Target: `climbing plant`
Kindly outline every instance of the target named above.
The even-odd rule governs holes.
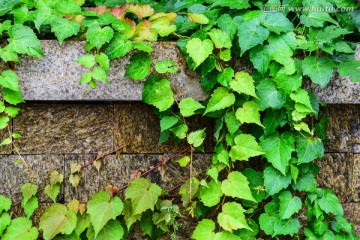
[[[49,183],[43,190],[31,182],[21,186],[22,202],[13,203],[6,196],[0,196],[0,239],[37,239],[41,236],[45,239],[125,239],[131,232],[135,222],[139,222],[143,234],[155,240],[167,232],[174,240],[179,226],[178,219],[185,217],[178,207],[184,208],[188,218],[194,218],[196,227],[191,237],[196,240],[259,239],[271,238],[282,239],[357,239],[353,225],[346,220],[339,200],[330,189],[318,188],[315,178],[320,167],[313,161],[324,156],[323,142],[326,138],[326,118],[319,119],[319,103],[315,95],[307,90],[314,84],[324,87],[328,83],[336,67],[341,76],[349,76],[354,81],[360,80],[360,62],[354,59],[354,51],[359,40],[360,12],[357,1],[333,0],[329,1],[259,0],[174,0],[167,1],[127,0],[0,0],[0,35],[3,41],[0,50],[2,60],[0,81],[2,96],[0,103],[0,129],[8,128],[11,135],[2,141],[1,145],[14,144],[12,140],[22,136],[11,132],[8,124],[19,112],[18,104],[23,102],[17,76],[8,65],[19,60],[18,54],[25,54],[36,58],[44,56],[39,39],[57,37],[60,46],[66,38],[85,39],[87,53],[76,61],[89,69],[79,81],[93,88],[100,82],[106,83],[111,60],[132,54],[125,75],[135,81],[145,81],[142,98],[144,102],[155,107],[160,119],[161,131],[159,145],[171,138],[186,141],[190,147],[171,158],[178,158],[179,166],[189,169],[189,179],[184,183],[179,183],[179,196],[174,196],[144,178],[147,173],[166,163],[170,158],[144,173],[133,176],[133,180],[122,187],[109,186],[103,191],[96,193],[86,204],[75,200],[65,204],[55,203],[62,183],[66,177],[75,188],[81,180],[79,172],[88,165],[72,164],[70,176],[65,176],[55,171],[49,177]],[[176,74],[178,67],[171,59],[153,63],[150,54],[153,50],[151,42],[160,40],[176,40],[190,68],[198,73],[203,90],[210,95],[204,103],[191,98],[175,99],[168,79],[170,73]],[[212,161],[205,172],[198,174],[193,168],[193,151],[204,151],[205,138],[216,139]],[[189,132],[187,118],[195,115],[216,120],[215,136],[206,136],[205,127]],[[42,190],[55,202],[41,215],[39,227],[35,227],[30,219],[38,205],[36,194]],[[14,204],[21,204],[27,217],[12,217],[8,212]],[[261,162],[260,166],[243,168],[243,161],[251,163],[255,160]],[[103,154],[90,163],[100,168]],[[181,198],[182,206],[175,205],[171,199]],[[124,199],[118,198],[117,193],[124,190]],[[28,164],[20,156],[17,164]]]

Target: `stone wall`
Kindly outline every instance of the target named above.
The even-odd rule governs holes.
[[[84,53],[83,42],[65,42],[62,49],[53,41],[41,41],[47,58],[34,60],[24,56],[14,69],[20,77],[20,84],[27,103],[22,106],[20,115],[13,120],[11,131],[19,133],[24,137],[15,141],[18,150],[9,146],[0,148],[0,194],[4,194],[16,201],[20,200],[19,186],[30,180],[22,164],[14,165],[19,152],[35,173],[34,180],[42,189],[47,183],[50,172],[56,170],[66,175],[72,162],[85,163],[95,159],[98,154],[110,151],[122,145],[121,155],[112,154],[104,158],[100,173],[91,165],[81,172],[81,182],[77,191],[65,179],[58,202],[68,202],[75,198],[85,202],[93,194],[109,184],[120,186],[129,181],[131,173],[135,170],[144,171],[155,165],[169,154],[179,152],[185,148],[185,144],[177,145],[173,142],[158,146],[157,139],[159,132],[159,119],[153,112],[151,107],[139,102],[141,97],[142,82],[134,82],[124,76],[124,70],[129,63],[128,58],[114,62],[110,74],[110,84],[100,84],[96,90],[90,90],[85,86],[78,83],[81,75],[86,70],[74,61]],[[348,219],[356,224],[357,231],[360,235],[360,100],[359,96],[360,88],[359,84],[350,82],[347,78],[340,78],[335,74],[329,86],[325,90],[313,89],[323,102],[331,103],[321,109],[321,114],[326,114],[330,121],[328,131],[329,141],[326,142],[326,153],[324,158],[318,161],[322,168],[318,178],[319,185],[332,188],[342,201]],[[195,74],[186,68],[185,62],[174,43],[155,43],[152,55],[155,62],[167,59],[176,60],[180,68],[179,73],[170,75],[171,83],[177,98],[190,97],[203,100],[207,97],[202,92]],[[163,180],[158,169],[147,177],[167,189],[186,179],[187,171],[181,168],[175,163],[169,163]],[[211,152],[214,143],[209,139],[205,144],[207,153],[196,153],[194,162],[195,170],[201,172],[211,160]],[[212,136],[214,129],[214,122],[193,117],[191,126],[195,129],[205,124],[207,128],[207,136]],[[52,201],[44,195],[40,194],[40,208],[36,210],[35,219]],[[188,239],[192,227],[180,233],[183,239]],[[13,209],[14,214],[22,214],[19,206]]]

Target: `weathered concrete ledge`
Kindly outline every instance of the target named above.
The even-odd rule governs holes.
[[[16,64],[15,70],[19,77],[21,89],[25,100],[101,100],[140,101],[142,98],[143,81],[135,81],[125,76],[125,71],[130,62],[131,54],[111,62],[111,67],[108,75],[110,83],[99,83],[96,89],[92,89],[87,85],[79,83],[82,75],[89,70],[78,63],[74,61],[85,54],[85,41],[65,41],[61,47],[56,40],[42,40],[41,45],[44,53],[46,57],[37,59],[26,56],[21,57],[20,63]],[[168,60],[173,60],[179,68],[178,72],[165,76],[170,79],[173,90],[177,99],[188,97],[192,97],[198,100],[205,100],[206,96],[203,92],[195,72],[188,69],[185,60],[182,56],[181,50],[177,47],[175,42],[159,42],[153,44],[153,52],[150,54],[153,59],[153,64],[159,61]]]
[[[89,86],[80,84],[79,79],[88,69],[74,61],[86,53],[84,49],[85,42],[81,41],[65,41],[61,48],[55,40],[43,40],[41,43],[46,58],[35,59],[25,56],[22,57],[20,63],[16,64],[15,70],[20,79],[20,83],[23,94],[25,100],[43,100],[47,101],[56,100],[62,101],[67,100],[71,101],[76,100],[140,101],[142,93],[143,81],[136,82],[125,76],[125,71],[129,63],[131,54],[122,58],[112,61],[109,76],[110,83],[99,83],[97,89],[90,89]],[[160,61],[169,59],[175,61],[179,68],[178,72],[166,76],[170,79],[173,90],[177,99],[188,97],[192,97],[198,100],[205,100],[207,96],[203,92],[199,83],[199,78],[194,71],[188,69],[184,58],[174,42],[158,42],[153,44],[154,51],[151,54],[154,63]],[[314,86],[312,91],[319,96],[320,101],[327,103],[360,103],[360,83],[351,82],[348,77],[341,77],[335,72],[334,76],[328,86],[323,89]],[[360,60],[360,44],[355,57]]]

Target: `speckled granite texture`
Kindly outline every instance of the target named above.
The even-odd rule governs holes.
[[[46,58],[34,59],[26,56],[22,57],[20,63],[16,64],[15,71],[19,75],[20,84],[23,94],[25,100],[117,100],[134,101],[142,99],[142,93],[143,81],[136,82],[125,76],[125,70],[129,64],[130,54],[118,60],[111,61],[111,67],[108,75],[110,83],[99,83],[97,89],[90,89],[88,85],[79,84],[82,74],[89,70],[74,61],[86,53],[84,49],[85,42],[81,41],[65,41],[61,48],[56,41],[48,40],[43,40],[41,43]],[[154,51],[150,54],[153,59],[153,70],[156,62],[164,60],[173,60],[179,68],[178,72],[163,76],[169,78],[175,95],[179,99],[191,96],[196,99],[203,100],[206,98],[201,88],[195,73],[187,68],[185,60],[174,42],[164,42],[162,43],[153,43],[153,47]]]

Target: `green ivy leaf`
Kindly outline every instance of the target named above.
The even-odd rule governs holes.
[[[192,145],[196,148],[202,145],[206,135],[205,130],[207,128],[203,128],[205,129],[195,131],[190,133],[187,138],[187,142],[191,145]]]
[[[229,85],[231,81],[234,76],[234,70],[232,68],[228,67],[229,68],[226,68],[221,72],[218,74],[216,79],[218,83],[225,87],[229,87]]]
[[[203,24],[207,24],[209,23],[209,19],[203,14],[188,13],[189,22],[190,21],[194,23]]]
[[[314,111],[311,104],[310,99],[310,98],[307,91],[303,89],[299,89],[298,91],[290,94],[290,97],[295,103],[300,104],[307,109],[303,110],[300,110],[300,108],[294,107],[298,110],[296,111],[308,113],[309,112],[314,112]]]
[[[273,51],[268,44],[264,46],[259,45],[254,47],[250,50],[250,59],[254,66],[260,73],[264,75],[267,71],[269,68],[270,62],[272,59]]]
[[[288,164],[292,153],[295,149],[293,136],[291,132],[285,132],[280,135],[276,134],[260,140],[260,144],[265,152],[266,152],[264,156],[268,159],[269,162],[284,175],[286,174]]]
[[[286,93],[290,93],[296,91],[298,91],[302,84],[302,76],[300,75],[294,74],[296,75],[287,75],[285,71],[285,69],[280,69],[277,73],[275,78],[274,79],[278,88],[281,89],[285,90]]]
[[[226,231],[222,231],[217,233],[216,234],[214,240],[240,240],[242,239],[238,236]]]
[[[325,22],[330,22],[336,24],[334,25],[338,25],[338,22],[331,18],[331,16],[326,12],[310,12],[306,14],[302,14],[300,17],[300,22],[306,26],[309,27],[316,27],[316,28],[324,26]]]
[[[218,222],[219,224],[224,230],[232,232],[233,230],[245,228],[251,230],[251,229],[248,225],[246,219],[244,215],[244,210],[241,205],[235,202],[226,202],[222,207],[222,211],[218,216]]]
[[[21,188],[21,190],[23,198],[24,203],[25,203],[33,196],[35,196],[38,190],[38,186],[34,184],[28,183],[24,184]]]
[[[31,56],[36,58],[44,56],[43,51],[42,53],[40,42],[31,28],[27,26],[16,24],[12,26],[11,26],[8,32],[10,38],[8,39],[9,43],[8,48],[11,52],[12,51],[22,54],[27,54]]]
[[[6,88],[13,90],[11,91],[16,91],[16,92],[20,91],[17,75],[12,71],[10,70],[6,70],[4,71],[3,71],[1,76],[0,77],[0,85],[1,85]]]
[[[262,81],[256,86],[258,99],[254,100],[259,104],[261,110],[263,110],[267,108],[280,109],[286,101],[286,93],[281,89],[277,89],[276,84],[273,80],[268,79]]]
[[[78,22],[74,21],[70,21],[64,18],[63,18],[60,17],[53,20],[51,26],[51,31],[54,33],[58,40],[60,45],[61,46],[64,40],[65,39],[78,33],[80,29],[80,25]]]
[[[347,233],[351,233],[352,231],[352,227],[346,219],[342,216],[336,216],[334,221],[331,223],[332,227],[335,231],[340,232],[341,230],[345,230]]]
[[[60,192],[60,185],[56,184],[52,186],[48,184],[45,188],[44,191],[53,201],[55,203],[56,203],[56,199],[58,195]]]
[[[227,127],[230,134],[234,134],[239,128],[241,124],[236,118],[235,113],[231,111],[232,112],[227,112],[225,116],[225,122]]]
[[[134,49],[138,49],[137,50],[145,52],[150,53],[153,51],[152,45],[149,43],[139,42],[135,42],[133,43],[132,44]]]
[[[81,10],[80,6],[78,6],[74,0],[59,0],[56,4],[55,6],[55,10],[59,13],[63,15],[71,14],[75,14],[81,12]]]
[[[133,46],[134,46],[132,42],[127,40],[125,36],[125,35],[119,33],[115,33],[114,37],[112,38],[107,47],[105,51],[105,54],[108,55],[109,59],[119,58],[124,56],[129,52],[130,52]]]
[[[3,211],[7,212],[10,208],[12,204],[12,203],[11,199],[8,198],[2,195],[0,195],[0,213],[4,212]]]
[[[1,116],[3,117],[0,117],[0,129],[3,129],[7,127],[8,125],[9,119],[10,121],[9,117],[5,116]]]
[[[67,209],[67,207],[61,204],[55,204],[48,207],[40,219],[39,229],[43,230],[43,236],[45,240],[51,239],[55,237],[58,233],[67,234],[71,234],[76,227],[77,219],[76,214],[72,211]]]
[[[214,29],[216,28],[209,30],[208,34],[213,42],[214,42],[216,48],[220,49],[225,48],[231,48],[232,44],[228,34],[225,32],[219,29]]]
[[[279,197],[280,203],[279,214],[281,218],[282,219],[286,219],[290,218],[293,214],[299,212],[302,206],[302,203],[300,198],[296,196],[292,196],[291,192],[289,191],[284,191],[280,193]]]
[[[184,139],[186,136],[187,130],[188,132],[188,126],[185,124],[181,124],[178,126],[174,127],[170,129],[171,133],[172,131],[176,137],[180,139]]]
[[[274,230],[274,235],[289,235],[293,236],[295,234],[299,232],[300,228],[300,223],[298,219],[297,218],[293,219],[279,220],[275,221]]]
[[[118,220],[109,220],[106,224],[100,231],[96,236],[93,228],[89,228],[89,229],[86,235],[88,239],[99,240],[108,240],[123,239],[124,231],[123,227],[122,226]]]
[[[256,202],[251,193],[251,192],[247,178],[241,173],[237,171],[233,171],[229,173],[228,178],[223,181],[221,187],[222,192],[227,196],[235,197],[251,201]]]
[[[244,170],[243,169],[242,173],[247,179],[249,181],[249,185],[252,195],[257,202],[261,202],[265,197],[264,184],[263,174],[262,172],[258,172],[256,171],[251,168],[248,168]]]
[[[18,114],[20,110],[19,108],[13,107],[6,107],[4,112],[9,116],[13,118],[15,118]]]
[[[18,62],[19,61],[18,56],[19,55],[15,52],[8,49],[10,48],[7,46],[3,47],[5,48],[0,48],[0,58],[4,60],[3,61],[7,62],[10,61]]]
[[[8,225],[11,223],[11,218],[9,214],[5,212],[0,215],[0,236],[3,236],[3,234]]]
[[[202,104],[195,100],[191,98],[185,98],[180,101],[179,106],[180,112],[182,116],[187,117],[194,115],[197,110],[205,108]]]
[[[160,124],[161,132],[166,130],[172,127],[177,123],[178,123],[179,119],[177,117],[171,116],[166,116],[164,117],[160,120]]]
[[[360,61],[352,60],[354,61],[344,62],[338,65],[338,71],[341,76],[345,76],[349,75],[352,82],[359,82],[360,80],[360,70],[358,69],[360,66]]]
[[[221,182],[216,182],[213,180],[208,183],[207,182],[207,186],[201,186],[200,191],[200,198],[202,202],[203,202],[205,206],[210,207],[217,205],[220,201],[221,198],[223,194],[221,188]]]
[[[290,185],[292,178],[291,179],[291,174],[288,174],[285,176],[278,171],[272,167],[266,167],[264,171],[264,184],[266,191],[267,194],[271,196],[286,188]]]
[[[319,199],[318,200],[318,204],[321,209],[327,213],[332,213],[336,215],[343,215],[343,210],[340,202],[338,198],[333,194],[331,190],[326,189],[324,195]]]
[[[253,97],[257,98],[257,96],[255,92],[254,80],[253,79],[248,73],[244,72],[237,72],[235,75],[235,80],[232,80],[230,83],[230,88],[239,93],[239,94],[243,93]]]
[[[125,76],[127,76],[135,80],[141,80],[145,78],[149,73],[152,60],[150,56],[146,54],[142,53],[138,53],[133,55],[130,60],[130,64],[126,70]]]
[[[268,38],[269,34],[269,30],[259,25],[254,22],[244,22],[238,27],[238,31],[237,35],[239,39],[239,44],[241,51],[241,56],[246,51],[250,49],[259,44],[261,44]]]
[[[28,218],[30,218],[33,214],[36,208],[38,208],[38,199],[34,196],[33,196],[28,200],[26,201],[22,200],[21,204],[24,210],[24,211]]]
[[[242,108],[238,108],[235,114],[237,119],[242,123],[254,123],[262,127],[264,127],[263,126],[260,121],[260,112],[259,114],[260,109],[259,105],[253,101],[248,101],[243,104]]]
[[[212,220],[208,219],[204,219],[200,221],[196,227],[191,237],[195,239],[196,240],[209,240],[214,239],[215,235],[215,231],[214,233],[215,228],[215,224]]]
[[[159,109],[160,112],[164,111],[168,109],[172,106],[174,102],[174,98],[173,93],[171,89],[170,82],[166,79],[160,80],[158,77],[154,76],[150,76],[146,81],[143,89],[142,96],[142,100],[146,103],[154,106]]]
[[[177,161],[181,167],[186,167],[191,160],[190,157],[186,156],[182,157],[181,159],[177,160]]]
[[[131,182],[126,190],[125,195],[126,199],[131,199],[133,215],[141,214],[142,213],[149,209],[153,210],[158,198],[161,194],[162,190],[161,189],[158,185],[150,183],[147,179],[141,178],[137,178]]]
[[[274,33],[279,34],[282,32],[289,32],[293,30],[294,26],[284,14],[279,12],[262,12],[260,16],[260,23],[271,31],[276,32]]]
[[[176,31],[176,27],[175,25],[171,25],[171,22],[169,18],[165,17],[161,17],[152,22],[151,27],[151,29],[153,29],[162,37],[168,36],[170,34]]]
[[[195,63],[194,69],[198,67],[201,63],[203,63],[208,56],[212,53],[213,49],[213,43],[212,41],[208,39],[202,40],[198,38],[194,38],[190,40],[189,40],[186,45],[186,51],[193,60]]]
[[[87,41],[93,46],[95,46],[98,50],[106,43],[111,42],[109,41],[113,38],[114,32],[114,31],[111,27],[107,26],[103,28],[96,24],[94,24],[90,26],[87,31],[86,36]]]
[[[250,5],[247,0],[216,0],[213,4],[212,6],[215,7],[215,6],[228,7],[231,9],[245,9],[250,7]]]
[[[87,55],[83,55],[75,61],[86,67],[90,68],[94,66],[95,64],[95,56],[92,54],[85,54]]]
[[[311,192],[315,192],[316,190],[316,180],[313,174],[309,173],[305,173],[307,174],[301,176],[297,179],[296,183],[293,183],[292,186],[293,189],[299,191]]]
[[[223,87],[218,87],[218,88],[214,90],[213,94],[212,94],[204,114],[211,112],[212,112],[226,108],[232,106],[235,102],[235,96],[233,93],[229,93],[229,91],[227,88]]]
[[[174,61],[169,60],[165,60],[163,61],[157,62],[155,66],[156,71],[161,74],[168,73],[174,73],[178,71],[178,67],[176,65]]]
[[[305,138],[302,135],[298,141],[296,150],[298,154],[298,164],[307,163],[312,162],[314,159],[323,157],[324,155],[324,147],[320,139],[316,138]]]
[[[7,229],[6,233],[2,236],[2,240],[12,240],[16,239],[27,240],[34,240],[38,239],[38,232],[37,228],[33,227],[32,224],[31,220],[28,219],[23,217],[13,219]]]
[[[92,78],[99,81],[106,83],[108,82],[107,74],[105,70],[103,68],[99,67],[96,67],[92,70],[91,74]]]
[[[314,83],[319,84],[321,88],[325,87],[325,86],[330,80],[330,79],[333,75],[333,69],[335,65],[331,59],[324,57],[316,58],[313,56],[307,56],[303,61],[302,67],[303,71],[303,74],[309,76]]]
[[[239,16],[237,16],[233,18],[228,14],[222,14],[218,20],[217,19],[217,24],[222,31],[226,32],[226,33],[230,38],[231,42],[233,40],[239,24],[244,20]]]
[[[265,154],[265,153],[256,141],[255,137],[249,134],[239,134],[241,135],[237,135],[234,139],[234,141],[236,145],[232,147],[230,153],[229,152],[230,157],[234,160],[247,160],[251,157],[259,156],[260,155]]]

